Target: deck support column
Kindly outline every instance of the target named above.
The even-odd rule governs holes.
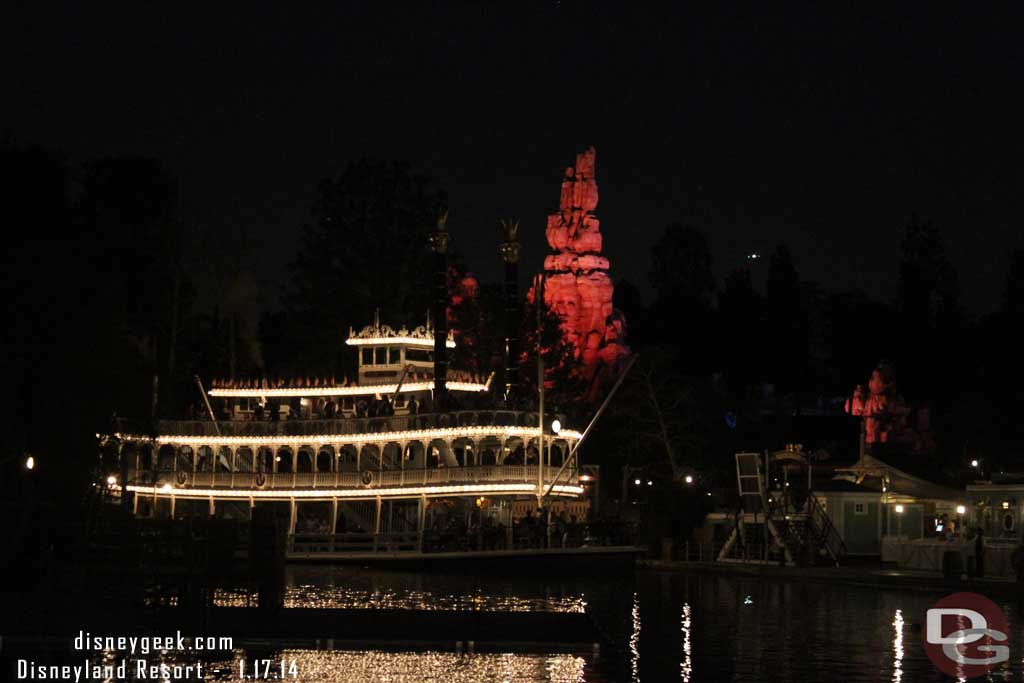
[[[294,536],[296,527],[297,517],[297,507],[296,500],[294,497],[289,499],[290,505],[289,536]]]
[[[208,505],[209,515],[214,518],[215,515],[215,501],[213,496],[210,496],[208,500]]]
[[[330,527],[330,537],[328,546],[329,552],[334,552],[335,548],[337,529],[338,503],[337,497],[332,497],[332,506],[331,504],[332,517]]]
[[[425,494],[421,494],[419,502],[418,529],[418,552],[423,553],[425,530],[425,525],[427,501]]]
[[[380,496],[376,496],[376,503],[375,527],[374,534],[374,552],[377,552],[380,532],[380,525],[382,509],[382,500]]]

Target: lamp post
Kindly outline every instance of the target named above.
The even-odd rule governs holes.
[[[545,397],[543,349],[542,342],[542,312],[545,276],[542,270],[537,278],[534,290],[534,300],[536,308],[536,345],[538,376],[539,415],[538,420],[538,478],[537,501],[538,508],[541,508],[543,493],[544,435],[544,401]]]

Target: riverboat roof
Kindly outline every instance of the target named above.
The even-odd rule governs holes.
[[[349,336],[345,343],[350,346],[373,345],[377,346],[386,345],[401,345],[433,349],[435,344],[434,329],[428,314],[427,323],[409,331],[404,325],[397,331],[389,325],[379,323],[379,310],[374,315],[374,323],[365,327],[357,333],[350,327]],[[452,333],[449,331],[445,346],[449,348],[455,348],[456,344]]]
[[[362,385],[342,383],[333,384],[327,383],[321,386],[277,387],[263,386],[213,387],[207,393],[212,397],[258,398],[263,397],[318,397],[341,396],[367,396],[392,394],[397,391],[406,392],[415,392],[428,391],[434,388],[434,381],[413,381],[400,384],[395,383]],[[471,392],[481,392],[489,390],[489,381],[481,383],[478,378],[467,376],[465,381],[446,381],[448,391]]]

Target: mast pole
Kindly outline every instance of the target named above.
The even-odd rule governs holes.
[[[544,418],[545,398],[543,349],[542,342],[542,312],[545,278],[543,270],[538,278],[537,286],[535,288],[535,300],[537,323],[537,355],[539,406],[538,435],[538,486],[537,495],[538,507],[540,509],[543,495],[544,434]]]
[[[433,292],[434,296],[433,308],[434,326],[434,403],[436,412],[447,412],[448,400],[446,381],[448,365],[446,344],[448,335],[447,310],[448,297],[447,278],[447,258],[449,235],[446,228],[448,212],[443,208],[439,213],[434,232],[431,237],[431,247],[435,255],[434,262]]]
[[[510,220],[501,221],[504,240],[500,247],[505,266],[505,281],[504,285],[505,307],[505,377],[504,398],[507,403],[515,403],[519,393],[519,373],[520,347],[519,328],[520,324],[518,283],[519,271],[519,259],[518,222]]]

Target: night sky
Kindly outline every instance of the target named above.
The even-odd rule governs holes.
[[[273,307],[320,180],[362,156],[407,160],[448,190],[454,243],[482,279],[498,278],[498,218],[520,218],[525,270],[542,261],[545,215],[556,208],[562,170],[585,145],[596,145],[602,226],[615,280],[626,276],[648,293],[649,249],[666,224],[690,221],[708,232],[720,279],[750,251],[766,252],[788,241],[800,274],[830,290],[856,288],[889,300],[895,293],[899,240],[912,212],[939,225],[962,282],[964,302],[977,314],[996,307],[1010,248],[1022,245],[1022,19],[960,4],[961,13],[941,14],[929,4],[888,7],[884,15],[793,5],[760,16],[717,6],[678,7],[670,14],[602,3],[522,3],[413,9],[398,3],[204,3],[186,9],[179,3],[74,3],[60,9],[47,2],[2,11],[3,94],[0,131],[16,142],[57,148],[74,163],[105,155],[140,154],[160,158],[179,179],[189,235],[190,271],[208,292],[213,270],[237,262],[257,275]]]

